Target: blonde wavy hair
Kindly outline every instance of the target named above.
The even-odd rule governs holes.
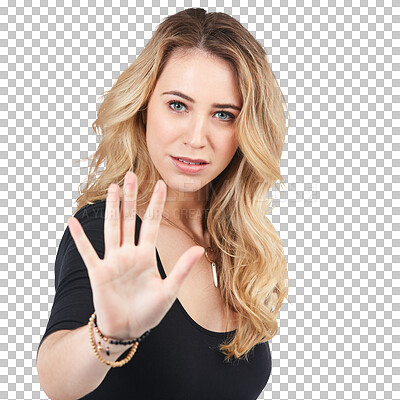
[[[207,12],[200,8],[190,8],[167,17],[158,27],[139,56],[119,77],[111,89],[102,96],[104,100],[98,110],[98,116],[92,126],[96,134],[103,135],[97,151],[85,160],[92,159],[86,185],[77,200],[78,208],[76,212],[85,205],[106,198],[110,183],[118,183],[122,190],[124,177],[128,171],[134,171],[138,179],[138,207],[149,203],[156,183],[161,177],[150,158],[146,143],[145,112],[150,97],[158,79],[172,53],[177,50],[199,50],[227,61],[232,66],[243,103],[240,113],[234,122],[238,137],[239,147],[227,168],[209,184],[210,192],[204,212],[203,226],[207,228],[210,236],[210,243],[216,260],[219,287],[227,313],[227,328],[231,309],[239,315],[239,323],[235,335],[220,345],[219,349],[226,356],[225,361],[242,358],[248,359],[249,352],[256,344],[268,341],[276,335],[278,328],[277,316],[284,299],[288,299],[288,283],[287,264],[280,238],[266,214],[270,200],[268,194],[273,185],[280,190],[276,182],[283,181],[280,171],[280,162],[287,128],[285,111],[289,115],[284,97],[269,64],[265,50],[251,34],[233,17],[221,12]],[[104,160],[107,166],[96,176]],[[145,182],[151,185],[140,185]]]

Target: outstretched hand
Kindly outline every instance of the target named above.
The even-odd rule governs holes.
[[[120,187],[116,184],[110,184],[107,195],[104,228],[105,253],[103,259],[99,258],[76,217],[69,218],[68,223],[72,237],[87,268],[93,295],[93,301],[97,317],[97,323],[101,332],[105,335],[118,339],[129,339],[136,338],[158,325],[176,300],[180,287],[194,266],[204,253],[204,249],[199,246],[193,246],[181,255],[168,277],[163,280],[158,272],[155,247],[166,196],[166,185],[161,179],[156,186],[142,222],[138,245],[135,245],[136,203],[137,193],[137,177],[132,171],[125,174],[121,210],[120,214]]]

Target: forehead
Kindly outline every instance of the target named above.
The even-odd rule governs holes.
[[[234,69],[228,62],[221,58],[198,50],[193,51],[175,51],[168,60],[158,80],[155,90],[159,92],[170,90],[179,90],[188,94],[199,95],[208,93],[208,97],[212,97],[224,95],[224,99],[219,100],[228,100],[240,102],[240,94],[236,80]]]

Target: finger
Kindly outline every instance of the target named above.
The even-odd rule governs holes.
[[[108,189],[108,192],[106,200],[106,205],[104,227],[105,257],[109,251],[114,250],[120,247],[120,190],[119,185],[115,184],[111,184]]]
[[[164,207],[165,200],[166,194],[166,184],[161,180],[159,180],[158,183],[155,188],[149,205],[144,216],[141,229],[139,241],[139,245],[145,242],[152,245],[152,247],[155,247],[156,241],[158,234],[161,217]]]
[[[124,186],[124,197],[122,202],[123,210],[123,215],[121,212],[121,222],[123,225],[123,233],[122,244],[135,245],[134,237],[135,233],[136,211],[137,185],[137,179],[136,175],[132,172],[128,172],[125,177]]]
[[[81,256],[88,270],[93,269],[97,263],[100,259],[86,235],[80,223],[75,217],[68,218],[68,224],[72,237]]]
[[[185,279],[188,275],[194,266],[202,256],[205,252],[203,247],[199,246],[194,246],[189,249],[179,258],[172,271],[163,281],[170,298],[174,301],[178,295],[179,290],[183,283]]]

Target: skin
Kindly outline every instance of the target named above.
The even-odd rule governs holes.
[[[205,237],[201,222],[201,218],[207,198],[207,185],[225,169],[232,159],[238,147],[237,136],[233,124],[241,109],[242,103],[231,66],[224,60],[197,50],[184,53],[179,50],[173,53],[159,78],[149,102],[145,118],[148,151],[155,166],[167,186],[167,192],[163,215],[188,232],[199,238]],[[206,160],[209,164],[203,171],[193,175],[182,173],[172,162],[170,155]],[[170,91],[178,91],[192,98],[194,103],[175,94],[162,94]],[[240,109],[215,107],[212,104],[232,104]]]

